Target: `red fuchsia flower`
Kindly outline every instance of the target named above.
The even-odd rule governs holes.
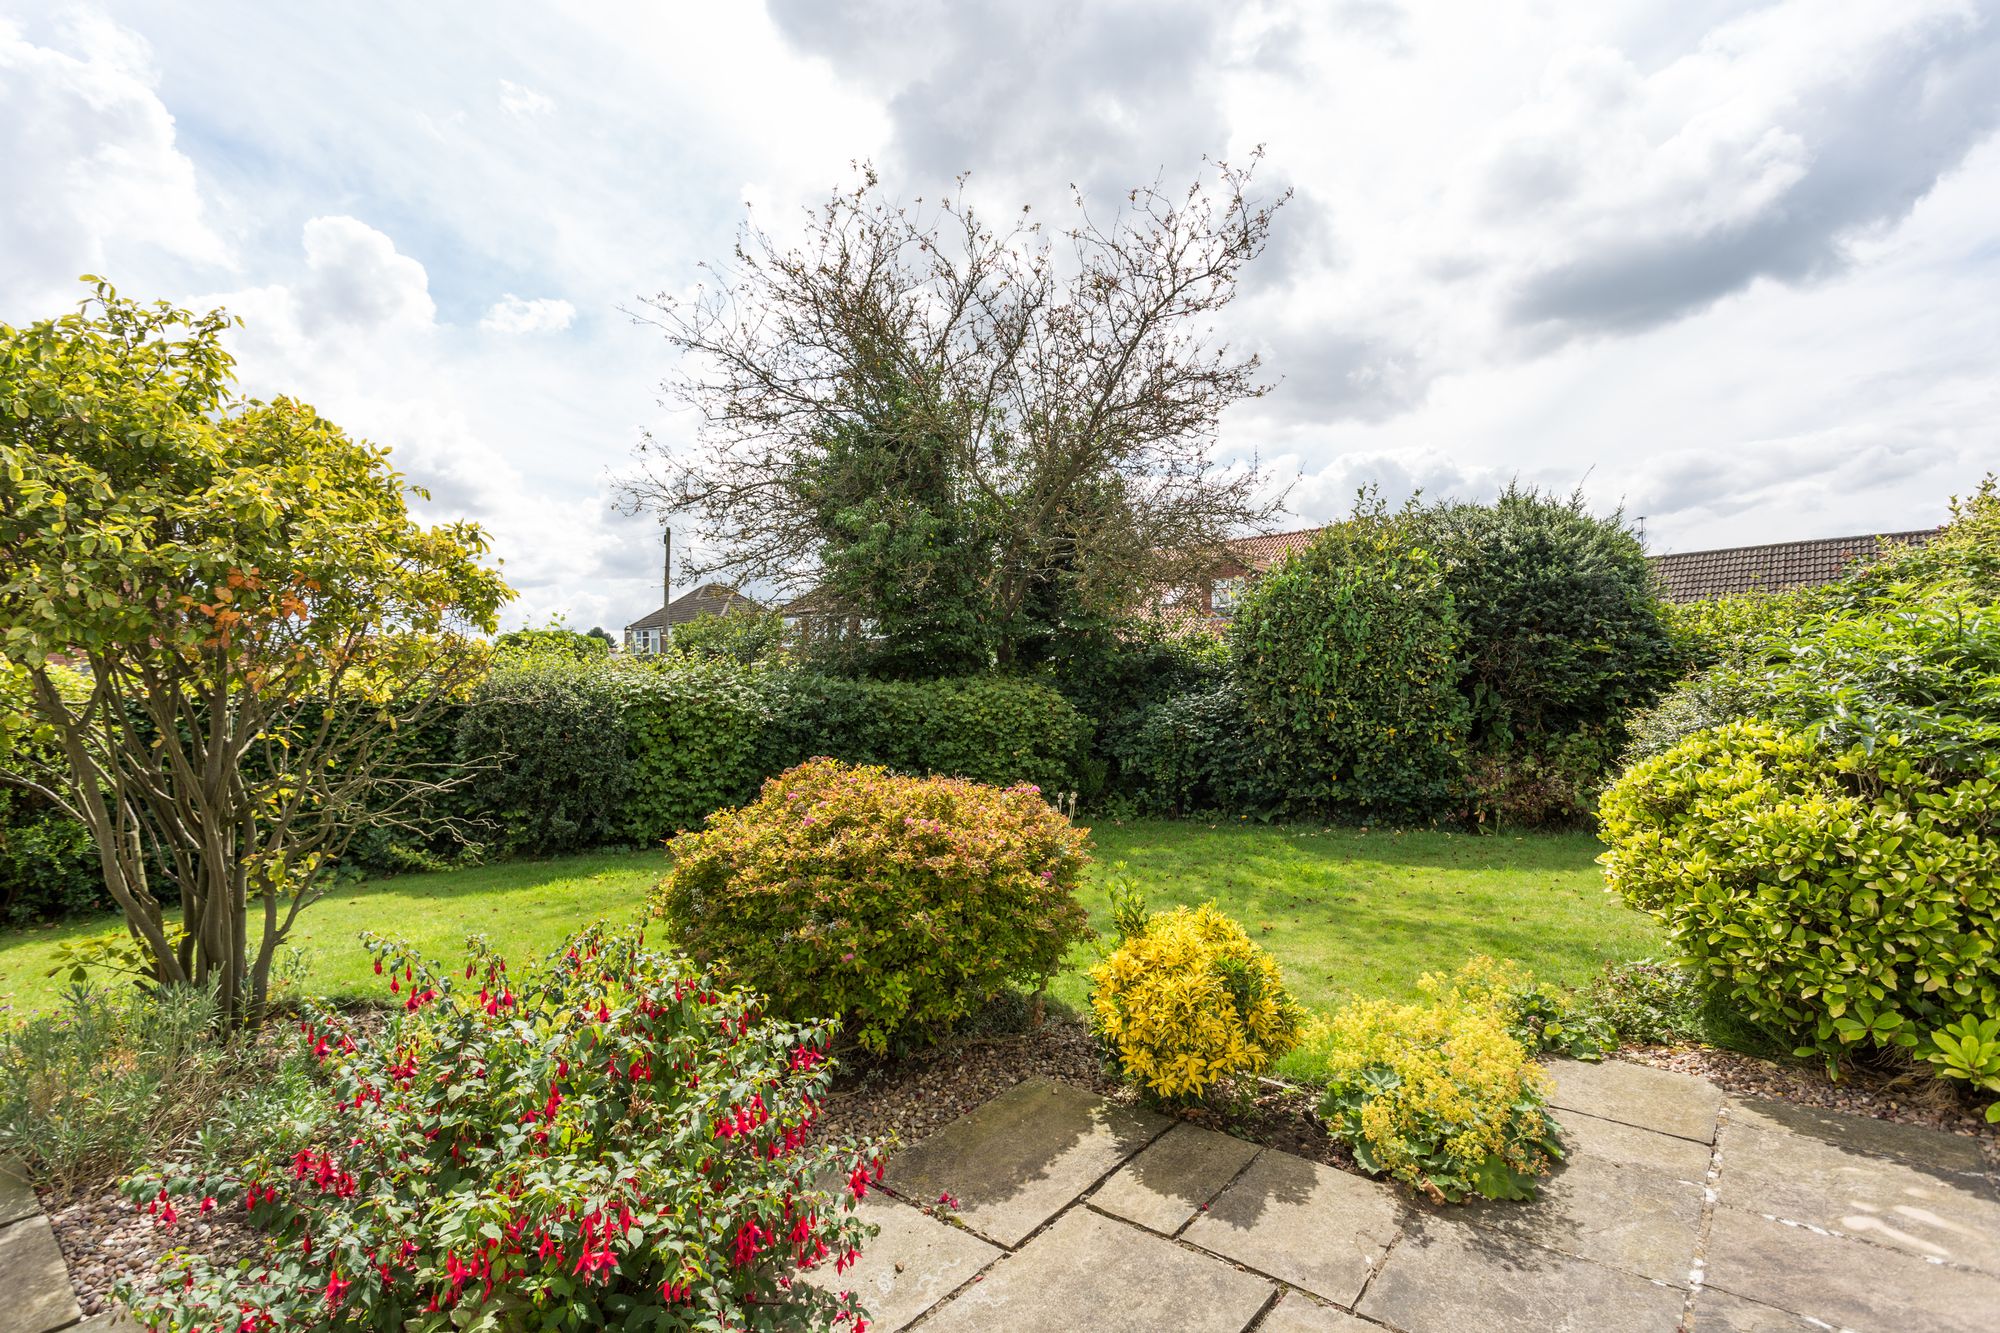
[[[326,1302],[329,1308],[336,1308],[340,1305],[346,1290],[353,1284],[340,1278],[339,1273],[335,1270],[330,1272],[326,1293]]]
[[[202,1214],[213,1212],[216,1206],[216,1201],[213,1196],[204,1196],[200,1203],[198,1211]]]
[[[857,1166],[850,1174],[848,1181],[848,1187],[856,1200],[864,1199],[868,1191],[869,1181],[869,1175],[867,1169],[862,1166]]]
[[[384,968],[381,960],[377,958],[374,963],[374,972],[377,976],[382,975]]]
[[[760,1251],[767,1246],[771,1238],[769,1233],[752,1220],[743,1224],[736,1237],[734,1247],[734,1264],[738,1269],[748,1266]]]

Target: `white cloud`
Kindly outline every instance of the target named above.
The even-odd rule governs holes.
[[[44,45],[30,40],[19,25],[0,17],[0,161],[6,162],[0,214],[0,313],[21,318],[80,299],[73,279],[87,271],[122,280],[129,269],[167,257],[206,266],[226,266],[231,252],[206,217],[193,162],[176,147],[174,119],[157,94],[158,76],[144,40],[92,12],[70,12]],[[104,274],[113,255],[120,260],[121,273]]]
[[[520,335],[556,332],[569,328],[575,313],[573,305],[566,300],[547,298],[525,299],[509,293],[490,307],[480,322],[481,330],[508,335]]]
[[[509,80],[503,79],[499,81],[501,106],[513,116],[525,118],[550,112],[555,109],[556,103],[547,95]]]
[[[430,327],[436,313],[425,269],[416,259],[400,253],[389,236],[352,217],[315,217],[304,225],[303,240],[307,277],[301,288],[303,317],[313,325],[370,329],[397,326],[419,329]]]
[[[1988,6],[1947,0],[1794,0],[1429,6],[1265,0],[1224,13],[1189,4],[878,0],[844,8],[606,4],[471,29],[449,8],[411,5],[364,26],[339,11],[216,0],[95,10],[0,0],[0,282],[0,317],[14,322],[67,309],[80,271],[104,272],[131,295],[226,303],[248,322],[236,340],[247,388],[301,394],[352,431],[376,440],[435,495],[425,512],[485,522],[523,598],[509,617],[620,625],[656,604],[657,524],[611,513],[605,495],[640,433],[685,440],[694,421],[655,402],[668,355],[652,329],[594,315],[699,281],[701,261],[726,262],[742,199],[780,233],[868,157],[898,197],[931,196],[962,168],[983,206],[1062,200],[1066,188],[1184,180],[1196,157],[1269,144],[1263,180],[1300,191],[1219,335],[1261,351],[1278,390],[1224,421],[1231,457],[1275,459],[1300,522],[1336,517],[1371,480],[1389,493],[1485,495],[1513,476],[1647,515],[1657,544],[1681,548],[1929,523],[1991,463],[2000,389],[1989,356],[2000,343],[2000,146],[1993,134],[2000,28]]]

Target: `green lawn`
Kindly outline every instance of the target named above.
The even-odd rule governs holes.
[[[1143,885],[1154,908],[1214,899],[1278,957],[1295,992],[1308,1005],[1327,1007],[1349,992],[1405,997],[1422,971],[1452,968],[1474,951],[1521,960],[1546,979],[1580,982],[1606,960],[1657,952],[1661,942],[1651,922],[1605,895],[1593,859],[1600,847],[1588,834],[1548,834],[1478,838],[1460,834],[1149,822],[1094,827],[1097,863],[1084,896],[1095,926],[1109,924],[1107,878],[1118,861]],[[659,852],[610,853],[395,878],[342,887],[303,913],[293,941],[313,957],[309,988],[331,995],[374,995],[377,986],[355,937],[363,929],[402,935],[433,954],[452,957],[465,934],[482,931],[513,957],[537,957],[576,925],[601,917],[626,918],[637,912],[663,861]],[[107,918],[56,929],[0,933],[0,1007],[42,1008],[59,990],[46,976],[58,941],[115,927]],[[1056,999],[1081,1005],[1086,981],[1073,970],[1056,981]],[[1073,961],[1085,966],[1094,954],[1082,947]]]
[[[1602,846],[1588,833],[1479,837],[1452,833],[1138,822],[1093,828],[1098,866],[1084,897],[1095,927],[1109,926],[1108,876],[1118,860],[1144,888],[1153,909],[1214,899],[1280,960],[1292,990],[1307,1005],[1326,1008],[1351,992],[1399,999],[1415,995],[1414,981],[1425,971],[1452,970],[1474,952],[1519,960],[1544,978],[1572,984],[1583,981],[1607,960],[1658,953],[1663,943],[1653,922],[1607,895],[1594,860]],[[1066,1003],[1082,1004],[1087,985],[1080,971],[1059,977],[1053,991]]]

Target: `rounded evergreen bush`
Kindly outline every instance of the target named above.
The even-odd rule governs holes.
[[[1700,973],[1757,1022],[1795,1035],[1800,1054],[1819,1053],[1832,1063],[1868,1045],[1899,1048],[1978,1089],[2000,1094],[2000,762],[1988,756],[1972,770],[1934,772],[1935,760],[1892,734],[1839,750],[1808,731],[1762,721],[1740,721],[1695,734],[1626,772],[1606,793],[1601,808],[1606,880],[1633,905],[1653,914]]]
[[[1303,811],[1340,805],[1361,813],[1434,816],[1448,811],[1463,793],[1469,712],[1459,686],[1464,629],[1438,559],[1422,543],[1410,518],[1374,504],[1324,531],[1308,547],[1261,578],[1238,612],[1232,631],[1247,722],[1267,754],[1286,806]]]
[[[1060,968],[1070,946],[1088,934],[1087,917],[1074,895],[1086,861],[1084,835],[1029,786],[999,788],[953,778],[913,778],[816,757],[766,782],[756,802],[712,816],[706,828],[671,842],[672,869],[654,890],[651,907],[694,955],[769,996],[779,1013],[841,1016],[862,1046],[877,1052],[940,1034],[1010,987],[1041,985]]]

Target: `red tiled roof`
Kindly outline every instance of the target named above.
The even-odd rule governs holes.
[[[1874,535],[1864,535],[1658,555],[1650,558],[1664,600],[1676,602],[1699,601],[1753,591],[1777,591],[1828,584],[1839,580],[1853,563],[1870,561],[1892,547],[1920,545],[1935,535],[1935,528]]]
[[[1282,559],[1304,548],[1322,531],[1324,527],[1312,527],[1284,532],[1234,539],[1226,544],[1226,550],[1247,568],[1261,572],[1267,570]]]

